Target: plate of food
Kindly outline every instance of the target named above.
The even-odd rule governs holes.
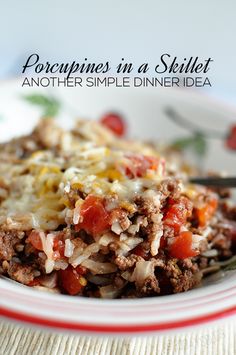
[[[236,205],[231,189],[199,185],[190,181],[192,176],[235,176],[236,148],[235,109],[194,92],[185,90],[81,89],[22,89],[18,81],[0,83],[0,90],[0,255],[0,315],[5,318],[49,329],[100,334],[135,334],[178,330],[218,320],[236,313],[236,284]]]

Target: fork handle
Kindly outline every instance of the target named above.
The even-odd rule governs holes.
[[[189,180],[189,182],[196,184],[198,184],[208,186],[221,187],[236,188],[236,177],[190,177]]]

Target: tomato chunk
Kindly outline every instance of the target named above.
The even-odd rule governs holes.
[[[96,196],[88,195],[82,205],[81,210],[82,222],[77,225],[76,226],[76,230],[79,230],[83,229],[88,233],[92,235],[98,235],[104,232],[104,231],[110,227],[109,220],[110,220],[109,215],[105,208],[104,199]]]
[[[27,240],[34,248],[40,251],[44,250],[43,249],[43,246],[39,231],[33,230],[30,234]]]
[[[164,225],[171,227],[174,229],[175,233],[179,233],[181,226],[185,224],[187,220],[187,218],[191,216],[192,211],[192,207],[191,203],[186,197],[182,196],[179,200],[174,200],[170,199],[168,205],[167,210],[166,210],[164,215],[163,220]]]
[[[118,136],[122,136],[125,134],[126,130],[126,125],[124,121],[121,116],[115,113],[108,113],[101,118],[100,122],[109,129],[116,135]]]
[[[79,265],[79,266],[76,267],[76,269],[77,273],[81,275],[85,275],[87,273],[87,269],[84,267]]]
[[[199,222],[199,226],[202,227],[206,226],[206,225],[210,219],[211,219],[215,212],[217,208],[218,204],[218,202],[216,198],[211,198],[208,202],[204,203],[200,208],[196,208],[196,214]]]
[[[82,289],[84,287],[81,282],[81,275],[77,272],[78,271],[71,266],[68,266],[67,269],[59,271],[60,282],[62,287],[67,293],[71,295],[75,295],[79,293]]]
[[[64,257],[65,245],[64,239],[63,241],[62,239],[61,241],[60,236],[56,236],[53,242],[54,259],[59,259],[63,257]]]
[[[193,257],[199,254],[199,251],[192,248],[192,233],[188,231],[184,231],[174,238],[174,242],[171,245],[169,251],[169,255],[174,258],[181,259],[190,258],[188,257]]]

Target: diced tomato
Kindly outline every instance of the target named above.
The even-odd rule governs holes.
[[[84,267],[79,265],[79,266],[76,267],[76,269],[77,273],[81,275],[85,275],[87,273],[87,269]]]
[[[56,236],[54,239],[53,243],[54,259],[61,259],[59,258],[64,257],[65,245],[64,240],[59,239],[60,237],[61,236]]]
[[[80,281],[81,275],[77,272],[78,271],[71,266],[68,266],[67,269],[59,271],[60,282],[62,287],[67,293],[71,295],[75,295],[79,293],[82,289],[83,287]]]
[[[147,173],[147,170],[156,170],[158,167],[159,163],[159,159],[155,157],[148,156],[142,155],[130,155],[126,157],[130,163],[125,166],[125,175],[131,179],[133,178],[142,177]]]
[[[214,214],[217,208],[218,204],[218,202],[216,198],[211,198],[210,200],[203,204],[200,208],[196,208],[196,215],[199,222],[199,226],[204,227],[212,217]]]
[[[148,256],[149,252],[146,251],[142,246],[138,245],[132,250],[132,253],[136,255],[141,257],[146,260],[147,258],[148,260]]]
[[[181,259],[190,258],[188,257],[193,257],[199,254],[199,251],[192,248],[192,233],[188,231],[183,231],[185,232],[181,232],[178,236],[174,237],[174,240],[170,247],[169,251],[169,255],[174,258]]]
[[[28,242],[31,243],[34,248],[40,251],[44,250],[43,249],[42,241],[40,236],[40,232],[35,230],[33,230],[30,234],[28,238],[27,239]]]
[[[109,129],[116,135],[118,136],[122,136],[125,134],[126,130],[126,125],[124,121],[121,116],[115,113],[109,113],[105,115],[100,119],[100,122]]]
[[[82,222],[75,226],[77,231],[83,229],[88,233],[92,235],[98,235],[105,231],[105,230],[109,228],[109,214],[106,210],[105,208],[104,199],[96,196],[88,195],[90,196],[87,196],[81,207],[81,212]]]
[[[179,233],[180,227],[186,223],[188,217],[190,217],[192,212],[192,207],[189,200],[185,197],[183,196],[178,200],[169,199],[167,209],[164,214],[163,221],[164,225],[171,227],[174,229],[175,233]]]

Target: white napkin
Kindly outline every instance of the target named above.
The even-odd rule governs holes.
[[[113,338],[114,337],[96,337],[54,333],[31,328],[17,324],[9,323],[4,321],[0,322],[0,355],[71,355],[144,355],[148,354],[159,355],[236,355],[236,321],[231,320],[223,323],[219,323],[196,330],[169,335]]]

